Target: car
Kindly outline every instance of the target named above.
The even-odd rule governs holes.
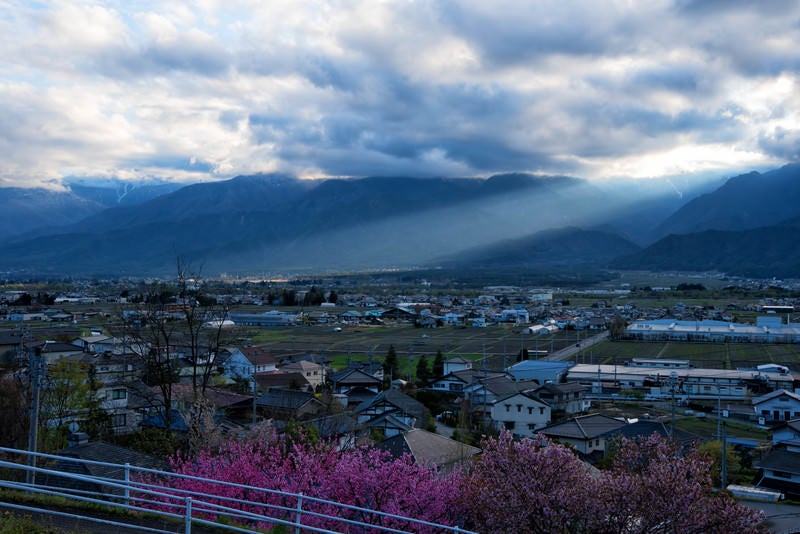
[[[334,332],[342,332],[342,328],[340,327],[335,327],[331,330]]]

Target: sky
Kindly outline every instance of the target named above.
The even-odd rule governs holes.
[[[408,1],[200,0],[196,2],[0,0],[0,186],[56,186],[65,178],[159,179],[192,182],[226,179],[241,174],[280,172],[307,178],[343,176],[485,176],[505,172],[560,174],[590,178],[686,176],[772,168],[800,159],[800,3],[793,1],[697,0],[608,1],[452,0]]]

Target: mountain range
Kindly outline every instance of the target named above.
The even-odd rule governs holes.
[[[522,269],[557,268],[713,271],[757,277],[800,277],[797,230],[800,225],[800,165],[789,165],[764,173],[752,172],[721,181],[634,180],[599,182],[570,177],[508,174],[482,178],[438,178],[372,177],[356,179],[303,180],[280,174],[241,176],[225,181],[181,186],[173,183],[71,182],[61,191],[0,188],[0,251],[0,271],[33,275],[113,275],[118,276],[173,275],[177,257],[201,266],[205,273],[266,274],[420,268],[470,269],[517,268]]]

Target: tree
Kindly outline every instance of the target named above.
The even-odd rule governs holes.
[[[327,301],[330,303],[335,304],[338,302],[338,295],[336,291],[332,289],[329,293]]]
[[[324,293],[318,290],[315,285],[310,288],[310,289],[305,295],[303,299],[303,306],[318,306],[324,302]]]
[[[296,293],[294,289],[284,288],[281,294],[280,301],[280,306],[294,306],[297,304],[296,297]]]
[[[73,361],[63,358],[53,364],[49,365],[40,390],[39,418],[38,433],[40,446],[39,450],[47,452],[65,447],[69,423],[80,420],[88,414],[90,406],[94,397],[94,393],[88,384],[88,366],[79,361]]]
[[[154,293],[149,293],[134,314],[121,314],[115,335],[123,340],[126,350],[140,360],[144,369],[143,380],[148,386],[156,387],[160,395],[148,395],[149,391],[141,392],[147,395],[137,400],[146,404],[162,416],[167,433],[172,427],[173,386],[179,377],[180,365],[178,349],[176,343],[178,323],[167,312],[166,304],[161,303]]]
[[[612,323],[610,327],[610,334],[611,338],[616,340],[621,339],[624,337],[626,330],[626,325],[624,320],[620,314],[616,314]]]
[[[712,482],[715,487],[719,487],[721,483],[722,455],[722,442],[719,440],[712,440],[699,445],[698,450],[701,454],[705,454],[711,461],[711,468]],[[741,466],[739,457],[733,449],[733,447],[726,447],[726,468],[728,472],[738,471]]]
[[[599,496],[601,525],[603,531],[624,532],[691,532],[746,533],[758,531],[757,526],[763,517],[762,513],[739,504],[726,492],[714,493],[711,481],[709,457],[695,449],[684,451],[674,442],[665,439],[655,434],[637,441],[623,439],[610,469],[603,473]]]
[[[385,380],[391,381],[394,378],[399,377],[399,365],[396,351],[393,345],[390,345],[383,364],[383,368]]]
[[[186,340],[189,350],[189,360],[192,366],[192,382],[195,401],[204,395],[214,369],[214,360],[217,356],[222,345],[225,322],[228,312],[227,307],[218,305],[216,300],[209,297],[203,293],[203,282],[201,269],[196,270],[187,262],[178,257],[177,264],[177,285],[179,302],[185,328],[178,330]]]
[[[9,373],[0,376],[0,426],[3,430],[0,434],[0,446],[14,448],[27,448],[26,438],[29,428],[29,406],[26,399],[25,390],[18,377]]]
[[[395,460],[382,450],[360,447],[340,451],[333,443],[308,437],[302,428],[295,427],[280,437],[272,431],[242,439],[226,441],[219,448],[207,448],[194,455],[177,455],[171,459],[171,470],[176,473],[209,478],[238,484],[302,494],[309,497],[331,500],[344,504],[445,524],[456,524],[459,515],[456,506],[460,476],[456,474],[445,476],[437,474],[435,470],[416,465],[409,455]],[[171,479],[170,488],[184,489],[217,495],[223,490],[225,497],[255,500],[272,505],[295,507],[296,500],[271,493],[257,493],[244,488],[228,487],[223,489],[213,483],[197,480]],[[306,512],[331,513],[345,519],[368,521],[391,528],[418,531],[420,525],[410,525],[406,522],[358,510],[335,508],[308,500],[303,506]],[[305,518],[306,524],[319,528],[341,529],[342,523],[309,514]],[[258,510],[261,514],[270,509],[265,507]],[[144,476],[145,481],[159,482]]]
[[[417,363],[416,370],[416,378],[418,385],[423,386],[427,385],[427,384],[430,379],[430,371],[427,358],[423,353],[419,359]]]
[[[460,508],[467,522],[466,527],[483,532],[554,532],[643,533],[652,532],[675,533],[748,533],[761,531],[762,512],[740,505],[726,492],[714,493],[708,471],[710,463],[707,456],[694,449],[683,451],[675,444],[655,434],[637,441],[622,439],[609,469],[593,475],[570,449],[539,436],[515,441],[504,430],[497,439],[484,439],[482,454],[464,481]]]
[[[480,458],[474,465],[463,486],[461,510],[466,514],[467,528],[488,533],[524,532],[531,533],[572,532],[585,532],[592,522],[597,505],[593,497],[598,490],[598,483],[570,450],[545,438],[514,440],[509,432],[502,432],[499,437],[485,439],[482,444],[483,451]]]
[[[437,350],[437,352],[433,362],[432,369],[432,374],[434,378],[441,378],[444,374],[444,358],[441,350]]]

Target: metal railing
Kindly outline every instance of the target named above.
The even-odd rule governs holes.
[[[0,501],[3,507],[18,510],[124,527],[132,527],[144,532],[173,533],[181,523],[186,534],[191,533],[193,524],[242,533],[260,533],[280,525],[296,534],[303,532],[335,533],[350,532],[357,533],[390,532],[471,533],[456,526],[450,526],[294,493],[244,485],[126,464],[109,463],[0,447],[0,476],[0,488],[49,497],[61,497],[70,511],[57,510],[51,505],[22,504],[18,502]],[[233,487],[251,498],[243,499],[212,493],[205,493],[176,487],[179,480],[200,482],[222,489]],[[80,465],[116,469],[122,474],[121,478],[78,473],[68,470]],[[88,512],[89,507],[116,513],[117,520],[94,517]],[[87,513],[75,513],[74,508],[82,503],[86,508]],[[156,524],[166,521],[173,525],[168,531]],[[141,518],[156,518],[149,526],[142,523]],[[269,503],[257,498],[270,496],[278,502]]]

